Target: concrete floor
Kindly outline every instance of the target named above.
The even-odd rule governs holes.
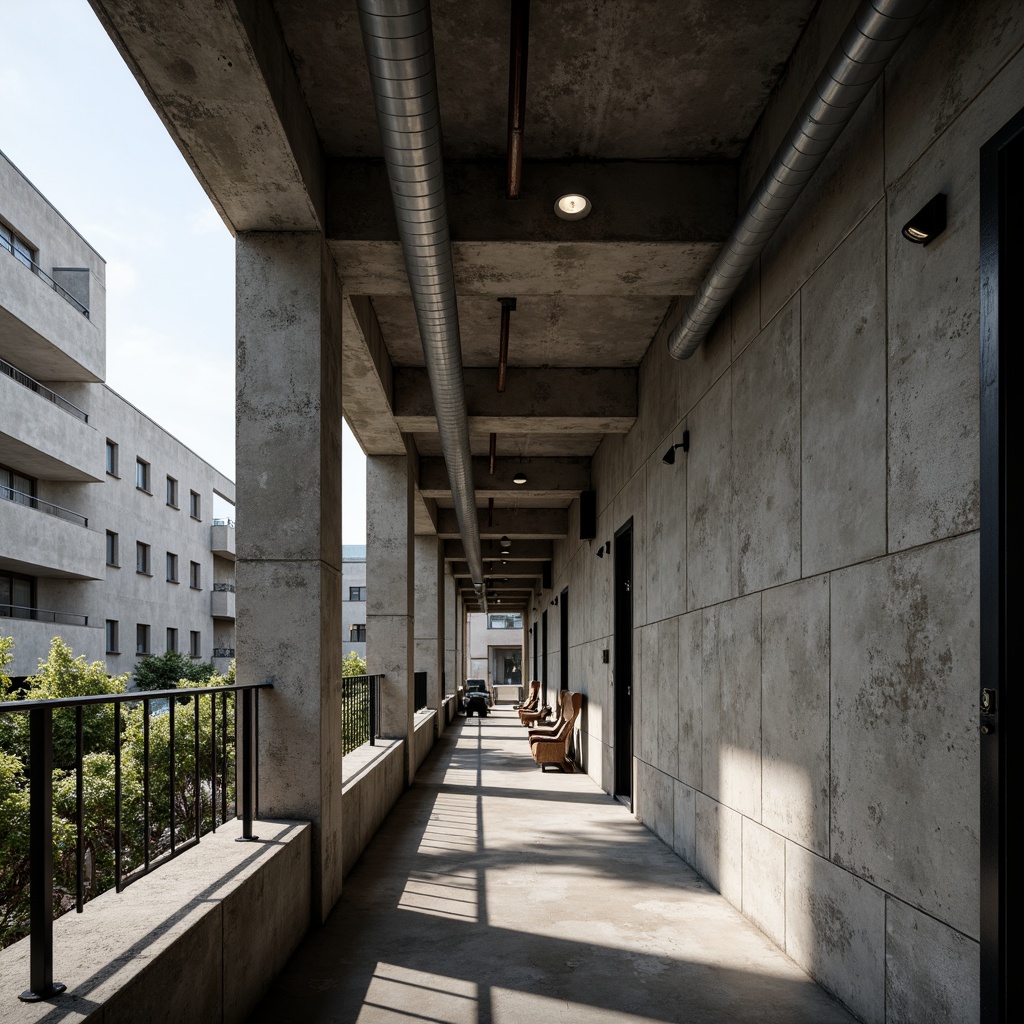
[[[512,710],[498,709],[487,719],[456,719],[424,764],[413,787],[404,795],[345,882],[344,895],[325,926],[309,934],[250,1021],[467,1024],[517,1024],[529,1022],[755,1022],[850,1022],[854,1019],[660,841],[584,775],[542,774],[529,756],[524,732]]]

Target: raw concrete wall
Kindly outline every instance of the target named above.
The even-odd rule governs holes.
[[[570,593],[570,675],[588,697],[580,739],[585,767],[606,789],[612,788],[612,678],[600,652],[612,647],[611,560],[594,558],[595,548],[633,517],[635,813],[759,927],[865,1021],[972,1021],[978,1017],[978,745],[975,713],[978,683],[978,156],[980,146],[1019,110],[1024,96],[1024,12],[1013,3],[935,3],[926,12],[701,349],[686,363],[673,363],[659,332],[640,368],[640,418],[629,435],[604,440],[592,469],[600,507],[597,540],[556,545],[553,588],[541,597],[548,611],[549,688],[558,686],[559,616],[547,603],[567,585]],[[856,4],[820,5],[746,155],[741,180],[754,183]],[[924,249],[902,240],[899,227],[938,191],[950,197],[946,234]],[[691,450],[666,467],[660,455],[688,428]]]
[[[412,756],[413,772],[417,771],[432,748],[439,730],[437,722],[438,716],[438,711],[432,710],[428,712],[421,712],[416,715],[413,734]]]
[[[159,1024],[205,1024],[211,1020],[232,1024],[246,1020],[272,979],[279,973],[309,926],[310,826],[306,823],[259,821],[257,827],[260,843],[237,843],[241,825],[235,820],[202,839],[201,845],[135,883],[121,895],[110,890],[87,905],[82,915],[66,914],[54,924],[54,979],[67,985],[67,993],[57,1000],[23,1004],[16,996],[27,987],[29,975],[28,938],[0,952],[0,996],[5,1024],[35,1024],[56,1019],[118,1024],[144,1020]]]
[[[342,815],[344,823],[340,838],[343,875],[347,875],[405,789],[404,766],[404,741],[394,741],[380,741],[385,748],[379,755],[367,745],[343,759],[342,772],[345,777],[350,769],[353,775],[344,781],[342,791]],[[372,756],[374,760],[364,763],[364,759]]]

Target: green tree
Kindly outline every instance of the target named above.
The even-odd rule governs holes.
[[[365,658],[360,657],[357,652],[353,651],[344,658],[342,664],[342,677],[365,675],[367,671],[367,664]]]
[[[137,661],[134,673],[134,681],[137,688],[144,690],[167,689],[176,687],[180,681],[184,680],[194,684],[207,684],[216,674],[215,667],[210,663],[197,662],[182,653],[174,651],[168,651],[161,655],[149,655]]]

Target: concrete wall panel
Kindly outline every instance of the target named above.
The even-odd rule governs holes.
[[[656,450],[646,464],[646,482],[647,540],[652,556],[638,567],[646,574],[647,615],[654,622],[686,611],[686,516],[679,513],[686,508],[686,455],[678,448],[674,465],[665,465],[661,457],[669,447],[681,440],[682,430],[680,426],[656,442]]]
[[[697,790],[703,787],[702,766],[702,642],[703,612],[694,612],[677,618],[679,659],[677,686],[678,692],[678,762],[675,774],[678,779]]]
[[[821,855],[828,856],[830,791],[829,758],[829,578],[823,575],[763,593],[762,708],[763,763],[762,820],[766,826]]]
[[[704,792],[730,807],[757,820],[761,817],[761,596],[756,594],[707,609],[703,612],[702,641],[702,776]]]
[[[785,946],[785,860],[786,842],[783,837],[745,817],[742,821],[742,912],[774,941],[781,946]]]
[[[676,780],[674,787],[674,833],[672,846],[677,855],[692,866],[696,860],[696,838],[697,834],[696,811],[697,791]]]
[[[978,686],[978,541],[973,534],[835,573],[832,578],[832,860],[969,935],[977,937],[979,887],[977,854],[979,841],[977,700]]]
[[[732,375],[732,419],[733,547],[737,563],[737,590],[741,595],[800,578],[800,299],[796,295],[736,361]]]
[[[802,295],[802,574],[807,576],[882,554],[886,543],[886,349],[884,324],[885,296],[885,207],[879,203],[805,286]]]
[[[696,835],[694,867],[716,889],[737,908],[742,906],[742,815],[698,791],[695,801]]]

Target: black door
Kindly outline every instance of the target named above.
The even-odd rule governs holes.
[[[614,554],[614,579],[613,636],[614,650],[613,673],[614,715],[614,794],[632,803],[633,715],[632,711],[633,619],[632,592],[632,538],[633,524],[631,519],[615,533]]]
[[[1012,567],[1020,564],[1020,473],[1012,454],[1017,384],[1012,376],[1010,352],[1020,351],[1024,335],[1024,306],[1020,303],[1024,282],[1024,110],[981,150],[981,317],[980,474],[981,520],[980,635],[981,645],[979,722],[981,759],[980,801],[981,805],[981,1019],[984,1024],[1000,1024],[1019,1015],[1022,1003],[1018,953],[1021,931],[1011,915],[1020,887],[1013,865],[1021,862],[1019,807],[1015,805],[1013,782],[1017,754],[1013,730],[1020,715],[1020,694],[1011,680],[1018,677],[1013,627],[1019,627],[1020,588]]]
[[[570,689],[569,682],[569,601],[568,588],[561,592],[559,600],[560,618],[560,690]]]
[[[541,628],[541,658],[542,706],[548,706],[548,615],[546,610],[542,613]]]

